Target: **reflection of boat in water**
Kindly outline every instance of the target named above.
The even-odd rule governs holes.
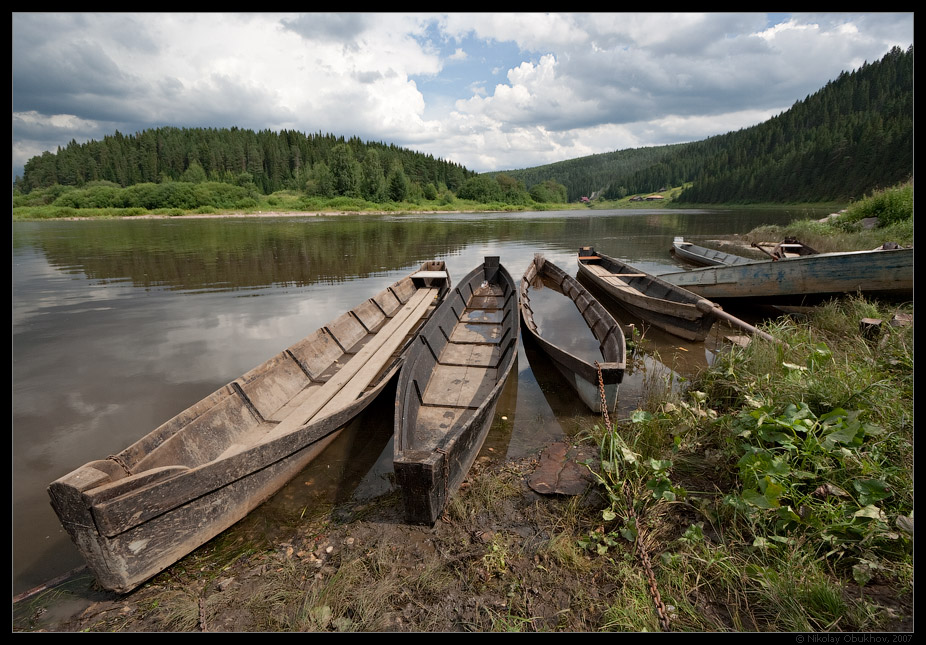
[[[538,255],[525,271],[520,284],[520,300],[521,324],[524,330],[524,338],[536,343],[550,358],[586,406],[593,411],[600,411],[604,397],[606,410],[613,407],[626,364],[626,346],[623,331],[618,323],[587,289],[553,263]],[[572,303],[579,314],[582,325],[571,328],[573,335],[588,335],[598,342],[599,349],[598,356],[593,362],[572,350],[573,346],[555,342],[552,334],[543,332],[537,323],[531,301],[531,294],[539,292],[546,287]]]
[[[395,383],[395,378],[371,404],[340,431],[337,438],[325,449],[324,453],[314,460],[266,503],[249,515],[259,519],[266,512],[272,517],[300,515],[311,509],[323,509],[352,500],[361,500],[388,493],[393,488],[389,476],[392,471],[392,414],[394,406]],[[386,452],[389,460],[383,466],[383,456]]]
[[[517,411],[519,391],[519,356],[516,350],[511,373],[500,392],[493,421],[485,440],[480,454],[484,456],[490,456],[494,459],[503,459],[507,456],[512,440],[517,420]]]
[[[589,408],[576,396],[573,388],[550,358],[537,343],[529,340],[526,335],[523,339],[522,347],[530,367],[531,372],[552,414],[556,417],[570,417],[590,414]]]
[[[126,593],[237,522],[275,493],[337,438],[343,427],[380,395],[397,373],[416,332],[447,293],[450,281],[443,262],[427,262],[415,273],[400,280],[170,420],[118,454],[88,463],[52,483],[48,489],[53,508],[103,588]]]
[[[458,284],[421,329],[399,376],[395,413],[395,444],[394,465],[396,480],[402,490],[407,520],[414,523],[432,524],[440,517],[446,504],[467,474],[482,446],[492,424],[500,395],[516,360],[519,334],[518,296],[514,281],[497,256],[487,258]]]
[[[630,396],[629,391],[633,386],[628,385],[627,381],[632,379],[635,360],[639,361],[641,352],[652,357],[683,378],[691,378],[710,365],[716,352],[724,342],[723,335],[730,330],[724,326],[714,326],[704,341],[688,341],[665,331],[628,311],[607,298],[607,294],[594,282],[580,274],[577,279],[601,302],[627,332],[628,348],[633,342],[634,354],[628,356],[624,382],[621,387],[621,395],[625,397]]]

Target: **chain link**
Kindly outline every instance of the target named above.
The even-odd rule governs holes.
[[[629,516],[633,520],[636,532],[635,545],[647,577],[649,590],[663,631],[670,632],[670,623],[668,613],[661,599],[649,555],[644,544],[642,527],[634,509],[633,497],[626,482],[622,486],[624,492]],[[596,360],[595,365],[597,370],[602,412],[608,432],[613,431],[609,417],[602,372],[600,364]]]
[[[635,544],[646,574],[650,593],[663,631],[670,631],[669,616],[658,589],[650,558],[644,543],[642,526],[634,510],[633,501],[629,488],[625,483],[623,487],[627,502],[628,512],[634,523],[636,534]]]
[[[610,432],[611,428],[611,423],[609,418],[602,372],[599,361],[595,361],[595,366],[597,370],[597,374],[600,394],[601,410],[604,417],[606,427]]]

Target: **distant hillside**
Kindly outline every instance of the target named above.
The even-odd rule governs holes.
[[[622,178],[630,178],[643,171],[658,165],[680,153],[681,149],[692,144],[678,144],[663,146],[622,150],[583,157],[531,168],[484,174],[495,177],[505,174],[523,182],[528,188],[551,178],[566,187],[569,201],[575,201],[584,196],[591,198],[596,197],[606,190],[619,191],[624,190],[624,195],[656,189],[634,186],[628,187]]]
[[[913,46],[905,51],[895,48],[882,59],[842,75],[785,112],[757,126],[687,144],[630,150],[591,156],[538,167],[504,172],[528,186],[551,178],[565,186],[571,201],[598,193],[607,200],[689,184],[676,201],[700,203],[802,202],[851,200],[910,178],[913,170]]]
[[[881,60],[845,74],[781,114],[757,126],[691,143],[611,152],[531,168],[479,175],[457,164],[398,147],[323,134],[200,128],[158,128],[126,136],[118,132],[99,141],[77,142],[30,159],[13,189],[20,194],[50,188],[44,202],[76,208],[133,206],[193,208],[218,201],[195,198],[193,186],[208,183],[212,195],[234,185],[252,196],[287,190],[309,197],[362,199],[377,203],[421,198],[449,203],[453,198],[527,206],[545,202],[561,202],[564,189],[569,202],[582,197],[612,199],[685,186],[675,201],[696,203],[803,202],[848,201],[911,178],[913,166],[913,45],[906,52],[896,47]],[[87,194],[63,194],[89,185]],[[174,194],[182,189],[193,196],[182,200]],[[152,185],[165,189],[152,197]]]

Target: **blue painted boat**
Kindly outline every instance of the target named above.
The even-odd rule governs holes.
[[[675,237],[673,243],[671,251],[675,256],[696,265],[703,266],[732,265],[750,263],[752,259],[693,244],[685,241],[682,237]]]
[[[772,260],[762,260],[739,264],[711,266],[659,275],[660,279],[714,301],[719,300],[761,301],[769,303],[806,303],[845,294],[857,294],[894,299],[913,299],[913,247],[890,249],[881,248],[870,251],[825,253]]]

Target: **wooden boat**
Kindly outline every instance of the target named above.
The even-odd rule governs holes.
[[[849,293],[858,293],[875,297],[910,299],[913,295],[913,248],[898,248],[856,252],[824,253],[771,260],[760,260],[740,265],[707,267],[661,275],[662,280],[713,300],[760,301],[770,304],[804,303]]]
[[[682,237],[676,237],[673,242],[671,251],[675,256],[697,265],[702,266],[727,265],[742,264],[752,261],[748,258],[697,245],[690,242],[686,242]]]
[[[337,437],[342,428],[374,399],[398,373],[411,339],[449,291],[449,276],[443,262],[433,261],[346,313],[174,417],[118,454],[86,464],[52,483],[48,489],[53,509],[103,588],[126,593],[234,524],[281,488]]]
[[[407,519],[410,523],[431,525],[440,517],[449,499],[464,479],[482,446],[491,426],[500,393],[516,359],[519,332],[517,291],[510,275],[496,257],[487,257],[483,263],[463,278],[429,319],[411,348],[399,376],[395,411],[394,468],[396,480],[402,491]]]
[[[583,276],[602,289],[632,314],[668,332],[691,341],[703,341],[717,318],[714,304],[704,298],[637,269],[628,264],[596,252],[592,247],[581,247],[578,258],[579,276]]]
[[[605,393],[605,402],[608,410],[614,409],[618,386],[621,382],[626,366],[626,345],[623,331],[612,315],[574,278],[539,254],[525,271],[520,283],[520,301],[521,323],[525,340],[532,339],[552,361],[558,370],[567,380],[588,408],[596,412],[601,412],[601,394],[599,380],[599,370]],[[549,288],[569,298],[581,314],[591,333],[598,342],[602,360],[595,366],[569,349],[552,342],[551,338],[544,336],[535,321],[534,312],[531,305],[530,292],[532,288],[536,291],[543,288]]]
[[[767,255],[774,261],[781,259],[818,254],[816,250],[802,243],[794,237],[786,237],[782,242],[773,244],[753,242],[752,247],[758,249]],[[767,250],[768,245],[772,247],[771,251]]]
[[[676,256],[699,266],[736,265],[746,264],[757,260],[708,248],[684,241],[683,237],[675,237],[671,251]],[[763,243],[754,243],[750,246],[759,250],[773,260],[817,254],[815,250],[791,237],[786,237],[782,242],[773,244]]]

